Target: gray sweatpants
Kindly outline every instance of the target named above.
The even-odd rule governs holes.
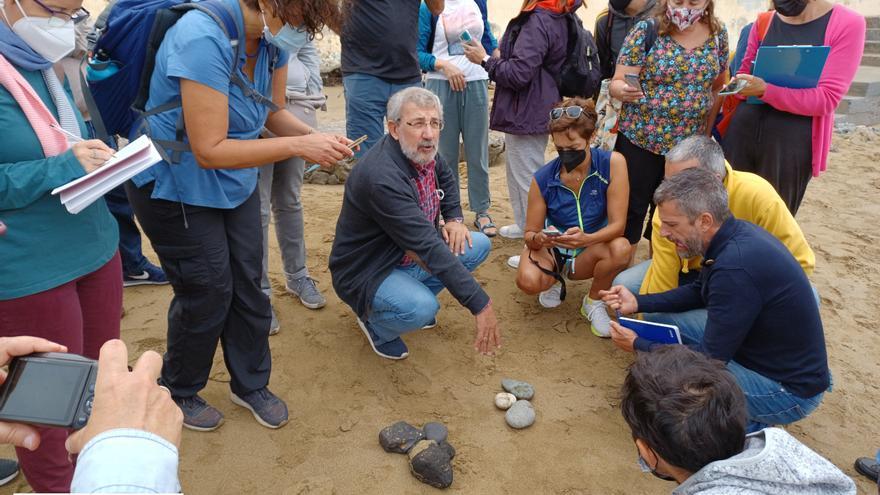
[[[263,266],[261,286],[264,292],[271,293],[271,287],[268,276],[268,232],[270,209],[274,220],[277,240],[280,248],[285,275],[288,282],[308,275],[304,237],[304,223],[301,198],[304,170],[304,159],[297,157],[293,157],[286,160],[261,167],[258,187],[260,195],[263,244]],[[314,128],[317,124],[315,109],[309,104],[305,105],[290,101],[287,107],[294,115]]]
[[[549,134],[533,135],[523,135],[505,134],[506,165],[508,189],[515,222],[524,231],[529,190],[533,175],[541,166],[545,164],[544,155],[548,140]]]

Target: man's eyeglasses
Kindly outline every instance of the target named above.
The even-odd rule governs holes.
[[[81,8],[72,14],[67,12],[49,7],[39,0],[32,0],[40,7],[50,14],[48,24],[52,27],[60,27],[72,20],[76,24],[77,24],[87,19],[91,15],[85,8]]]
[[[422,120],[418,120],[407,122],[405,124],[417,130],[421,131],[430,126],[434,130],[442,130],[444,126],[444,122],[441,120],[433,119],[429,121]]]
[[[551,120],[557,120],[563,117],[563,115],[568,117],[572,119],[577,119],[581,116],[583,112],[583,108],[579,106],[570,106],[566,107],[561,107],[553,108],[550,112],[550,116]]]

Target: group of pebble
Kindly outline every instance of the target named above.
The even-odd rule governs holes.
[[[403,421],[399,421],[381,430],[379,434],[379,443],[386,452],[393,453],[408,454],[411,472],[419,481],[438,488],[448,488],[453,481],[452,459],[455,455],[455,449],[447,442],[448,430],[443,424],[432,422],[426,423],[421,429]],[[535,391],[533,386],[525,382],[511,379],[505,379],[500,383],[505,391],[495,395],[495,406],[506,411],[505,418],[508,425],[516,429],[526,428],[534,423],[536,415],[530,400],[534,395]]]
[[[408,454],[411,472],[419,481],[438,488],[446,488],[452,484],[453,476],[451,461],[455,454],[455,449],[447,442],[448,430],[443,424],[433,422],[427,423],[420,429],[403,421],[399,421],[383,429],[379,434],[379,443],[386,452]]]
[[[511,379],[503,379],[501,385],[505,392],[498,393],[495,397],[495,404],[499,409],[506,410],[505,419],[508,425],[516,429],[526,428],[532,425],[535,421],[536,415],[535,410],[530,401],[533,397],[535,392],[534,387],[528,383],[522,381]]]

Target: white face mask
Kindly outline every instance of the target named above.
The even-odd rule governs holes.
[[[75,47],[75,29],[73,21],[69,20],[60,26],[49,26],[50,18],[30,17],[24,12],[18,0],[14,0],[23,17],[10,26],[12,31],[28,44],[32,49],[51,63],[57,62],[74,51]],[[0,8],[8,25],[9,20],[2,6],[4,2],[0,2]]]

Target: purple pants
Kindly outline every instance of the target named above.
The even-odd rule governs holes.
[[[106,341],[119,338],[122,300],[122,278],[120,257],[118,251],[109,262],[95,271],[55,288],[20,298],[0,301],[0,336],[37,336],[67,346],[69,352],[97,359],[100,348]],[[69,430],[53,428],[40,428],[41,444],[35,452],[22,448],[15,448],[22,469],[31,488],[36,492],[69,492],[75,466],[69,461],[65,445]]]

